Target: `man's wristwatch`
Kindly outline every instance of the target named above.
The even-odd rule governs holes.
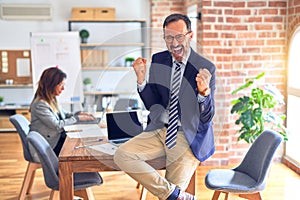
[[[208,87],[202,91],[199,91],[199,93],[200,95],[205,97],[209,95],[210,93],[210,88]]]

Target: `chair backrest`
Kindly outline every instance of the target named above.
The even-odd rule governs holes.
[[[254,142],[248,151],[241,163],[235,170],[245,173],[257,181],[256,187],[259,187],[258,190],[264,189],[266,180],[267,173],[272,161],[277,148],[283,140],[282,136],[278,133],[270,130],[264,130],[261,134]]]
[[[49,144],[42,135],[41,136],[38,132],[32,131],[30,131],[27,137],[28,141],[33,147],[36,151],[40,160],[40,162],[42,166],[44,177],[45,182],[48,187],[55,190],[59,190],[59,186],[58,167],[58,159],[53,150]]]
[[[27,136],[29,132],[29,121],[23,115],[19,114],[15,114],[15,115],[10,116],[10,122],[13,124],[17,131],[21,139],[22,143],[23,153],[25,160],[32,162],[39,163],[39,160],[34,156],[29,147],[27,139]]]

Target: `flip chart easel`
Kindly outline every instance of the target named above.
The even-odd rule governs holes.
[[[78,32],[56,32],[52,33],[30,33],[31,48],[32,68],[32,79],[33,83],[34,91],[36,90],[39,79],[42,73],[46,68],[53,67],[57,66],[58,67],[67,74],[66,84],[65,89],[62,93],[58,98],[60,103],[68,103],[72,105],[77,103],[81,103],[84,101],[82,79],[81,71],[80,48],[80,40]]]

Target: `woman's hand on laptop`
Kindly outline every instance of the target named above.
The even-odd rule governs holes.
[[[80,122],[81,121],[91,121],[95,120],[95,117],[91,114],[83,112],[80,112],[77,116]]]

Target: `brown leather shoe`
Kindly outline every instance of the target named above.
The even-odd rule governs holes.
[[[180,191],[179,195],[177,199],[178,200],[196,200],[196,197],[191,194],[190,194],[186,192]]]

